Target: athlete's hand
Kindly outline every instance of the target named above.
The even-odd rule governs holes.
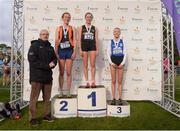
[[[55,53],[58,60],[60,61],[59,54],[58,56],[58,52],[59,51],[55,50]]]
[[[123,65],[120,64],[118,67],[118,69],[123,69]]]
[[[96,56],[100,55],[99,54],[99,50],[96,50]]]
[[[76,57],[76,52],[74,51],[71,57],[71,58],[73,61]]]
[[[83,52],[84,51],[80,50],[80,56],[83,57]]]
[[[60,61],[59,55],[56,55],[58,61]]]
[[[117,68],[117,65],[113,63],[111,65],[115,68]]]

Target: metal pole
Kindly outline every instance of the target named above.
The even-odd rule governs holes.
[[[171,17],[170,21],[171,19],[171,49],[172,53],[171,51],[172,55],[172,73],[173,71],[172,75],[173,73],[172,78],[172,98],[174,101],[175,97],[175,87],[174,80],[175,82],[174,73],[175,73],[174,70],[174,38],[173,25],[173,21]]]

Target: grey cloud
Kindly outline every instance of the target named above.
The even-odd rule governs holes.
[[[9,45],[11,44],[12,24],[12,10],[13,0],[0,0],[0,43],[7,43]]]

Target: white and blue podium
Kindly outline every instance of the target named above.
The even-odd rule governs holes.
[[[83,86],[80,86],[78,89],[78,116],[81,117],[102,117],[106,116],[107,107],[106,106],[106,90],[104,86],[98,86],[95,88],[87,88]]]
[[[64,96],[61,98],[58,97],[58,95],[54,96],[51,101],[51,111],[52,115],[56,118],[78,117],[103,117],[107,116],[118,117],[126,117],[130,116],[130,105],[125,101],[123,101],[122,105],[114,104],[116,105],[111,105],[111,101],[106,99],[106,89],[104,86],[100,85],[99,85],[94,88],[88,88],[85,86],[80,86],[77,91],[77,95],[72,95],[71,99],[65,96]]]
[[[59,96],[57,95],[53,97],[51,101],[51,114],[56,118],[61,118],[76,117],[77,115],[77,97],[76,95],[72,95],[72,96],[73,97],[69,98],[65,96],[61,98],[57,97]]]
[[[107,116],[120,117],[126,117],[130,116],[130,106],[128,102],[124,101],[122,101],[122,105],[114,104],[116,105],[111,105],[111,100],[108,100],[107,103]]]

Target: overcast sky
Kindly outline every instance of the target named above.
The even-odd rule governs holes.
[[[13,0],[0,0],[0,43],[4,43],[10,45],[11,45],[11,40],[12,24],[11,19],[12,21],[11,15],[12,17],[12,8]]]

